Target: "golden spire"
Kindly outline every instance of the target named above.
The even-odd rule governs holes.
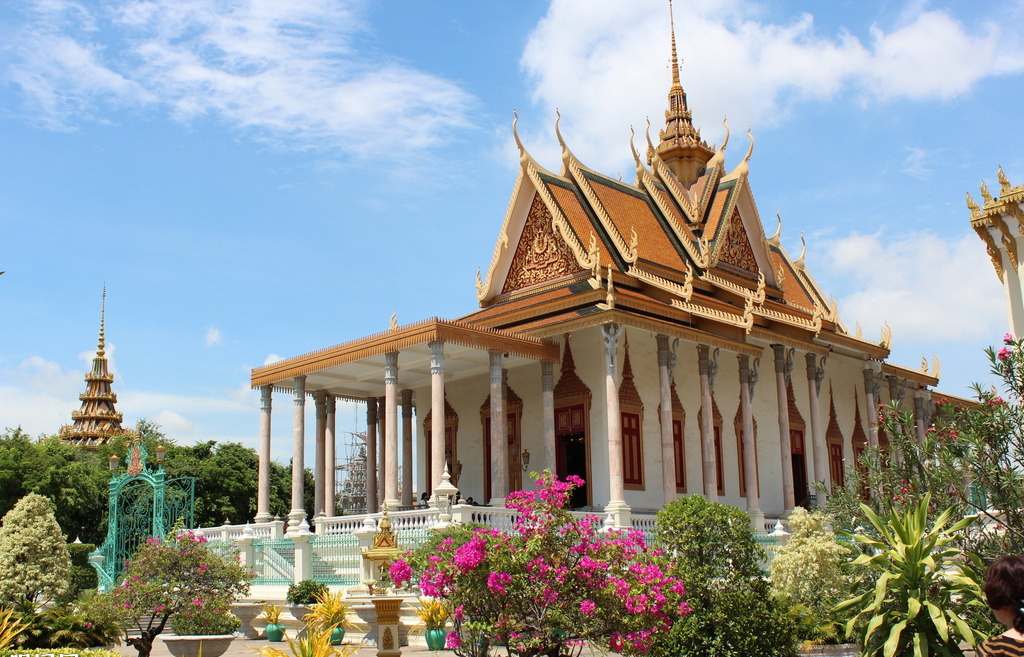
[[[692,122],[692,114],[688,108],[686,94],[681,85],[674,27],[673,1],[669,0],[671,37],[671,53],[672,83],[668,96],[668,108],[665,113],[666,122],[664,130],[659,131],[660,142],[656,149],[658,154],[683,186],[689,187],[703,172],[706,165],[715,153],[701,138],[699,130],[695,129]],[[649,156],[648,164],[652,163]]]
[[[98,346],[97,355],[101,357],[105,356],[105,339],[104,335],[105,321],[105,300],[106,292],[104,283],[103,288],[101,306],[101,319],[100,324]]]

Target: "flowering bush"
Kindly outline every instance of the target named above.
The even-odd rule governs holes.
[[[538,478],[538,490],[511,492],[505,506],[518,513],[513,532],[478,528],[462,543],[448,537],[435,546],[418,574],[420,588],[426,596],[445,599],[452,610],[453,631],[448,635],[447,646],[461,657],[485,655],[492,640],[504,643],[511,651],[523,657],[568,655],[578,651],[584,640],[626,655],[646,654],[657,637],[688,611],[682,581],[668,574],[669,565],[660,553],[649,549],[640,531],[602,531],[597,517],[574,518],[565,508],[573,488],[584,483],[576,476],[562,482],[547,471]],[[405,567],[396,564],[391,575],[400,586]]]
[[[219,635],[232,634],[240,627],[241,621],[227,610],[202,606],[197,606],[194,611],[186,608],[173,616],[170,622],[172,631],[179,636],[212,635]]]
[[[126,626],[135,625],[142,631],[140,639],[128,639],[127,643],[136,647],[141,657],[147,657],[152,647],[152,642],[173,615],[184,614],[183,622],[188,625],[198,618],[200,624],[225,612],[236,597],[248,593],[252,573],[239,564],[236,552],[211,545],[204,536],[185,531],[162,538],[149,538],[126,564],[118,586],[100,597],[102,608]]]

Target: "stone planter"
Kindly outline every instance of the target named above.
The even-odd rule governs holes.
[[[219,657],[226,652],[234,639],[234,635],[210,635],[206,636],[170,636],[162,637],[166,646],[173,657],[199,657],[201,649],[201,657]]]
[[[231,607],[231,613],[241,620],[241,625],[237,632],[247,639],[255,639],[259,637],[260,631],[252,626],[252,621],[258,617],[262,612],[264,605],[261,603],[234,603]]]
[[[305,605],[289,605],[288,608],[293,618],[301,624],[304,624],[304,620],[312,611],[312,607]]]
[[[812,644],[799,647],[799,655],[802,657],[857,657],[860,653],[859,644],[841,644],[833,645]]]

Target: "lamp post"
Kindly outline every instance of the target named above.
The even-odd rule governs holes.
[[[523,449],[521,456],[521,467],[524,473],[528,470],[531,456],[528,449]]]
[[[446,466],[442,476],[442,481],[440,485],[434,489],[434,496],[437,501],[439,510],[439,523],[434,527],[442,527],[447,526],[450,522],[452,517],[451,510],[453,502],[459,491],[452,484],[450,480],[450,475]]]

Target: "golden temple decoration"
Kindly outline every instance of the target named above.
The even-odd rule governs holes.
[[[802,248],[801,253],[797,260],[792,263],[795,269],[800,270],[805,269],[805,265],[804,261],[807,249],[806,241],[803,232],[801,232],[801,238]]]
[[[971,212],[972,216],[980,215],[981,209],[975,201],[971,195],[970,192],[966,192],[966,202],[967,206]]]
[[[506,293],[571,274],[579,270],[579,266],[568,246],[557,238],[552,229],[552,216],[539,196],[535,196],[510,266],[502,292]]]
[[[892,330],[886,319],[883,323],[881,334],[881,338],[878,344],[883,347],[887,348],[891,348]]]
[[[724,242],[718,249],[719,261],[732,265],[749,272],[759,272],[758,266],[754,252],[750,244],[748,236],[738,212],[735,212],[724,237]]]
[[[138,476],[144,469],[144,465],[142,461],[140,443],[142,438],[137,434],[134,435],[130,449],[130,457],[127,469],[128,476]]]
[[[749,161],[752,155],[755,141],[750,127],[748,126],[746,133],[750,141],[750,143],[746,154],[736,168],[723,177],[723,180],[727,179],[744,178],[749,174]]]
[[[121,424],[123,417],[116,409],[117,396],[112,390],[114,376],[109,370],[108,361],[105,355],[105,303],[106,291],[104,286],[102,295],[100,324],[96,355],[93,360],[91,370],[85,375],[86,391],[78,396],[81,401],[81,407],[71,413],[72,425],[63,425],[59,431],[59,438],[73,444],[93,449],[107,443],[112,437],[126,433]]]
[[[998,166],[997,175],[998,181],[1000,182],[1001,188],[1001,194],[1005,195],[1006,194],[1011,192],[1012,186],[1007,178],[1003,169],[1001,165]]]
[[[859,322],[860,321],[856,322],[855,338],[860,339],[863,337],[863,329]]]
[[[930,375],[938,380],[940,377],[941,367],[941,363],[940,359],[937,354],[938,353],[933,352],[933,356],[932,367]]]
[[[693,271],[691,266],[687,262],[684,283],[681,285],[652,273],[646,271],[633,266],[629,269],[628,274],[636,278],[641,281],[663,290],[672,294],[684,301],[689,301],[693,292]]]
[[[781,210],[777,210],[776,216],[778,223],[776,231],[773,235],[766,240],[768,244],[777,248],[781,248],[781,239],[780,239],[782,228]]]
[[[984,180],[982,180],[980,187],[980,192],[986,206],[987,206],[993,202],[993,198]]]
[[[393,311],[389,319],[389,330],[396,330],[399,326],[397,318],[397,311]]]

